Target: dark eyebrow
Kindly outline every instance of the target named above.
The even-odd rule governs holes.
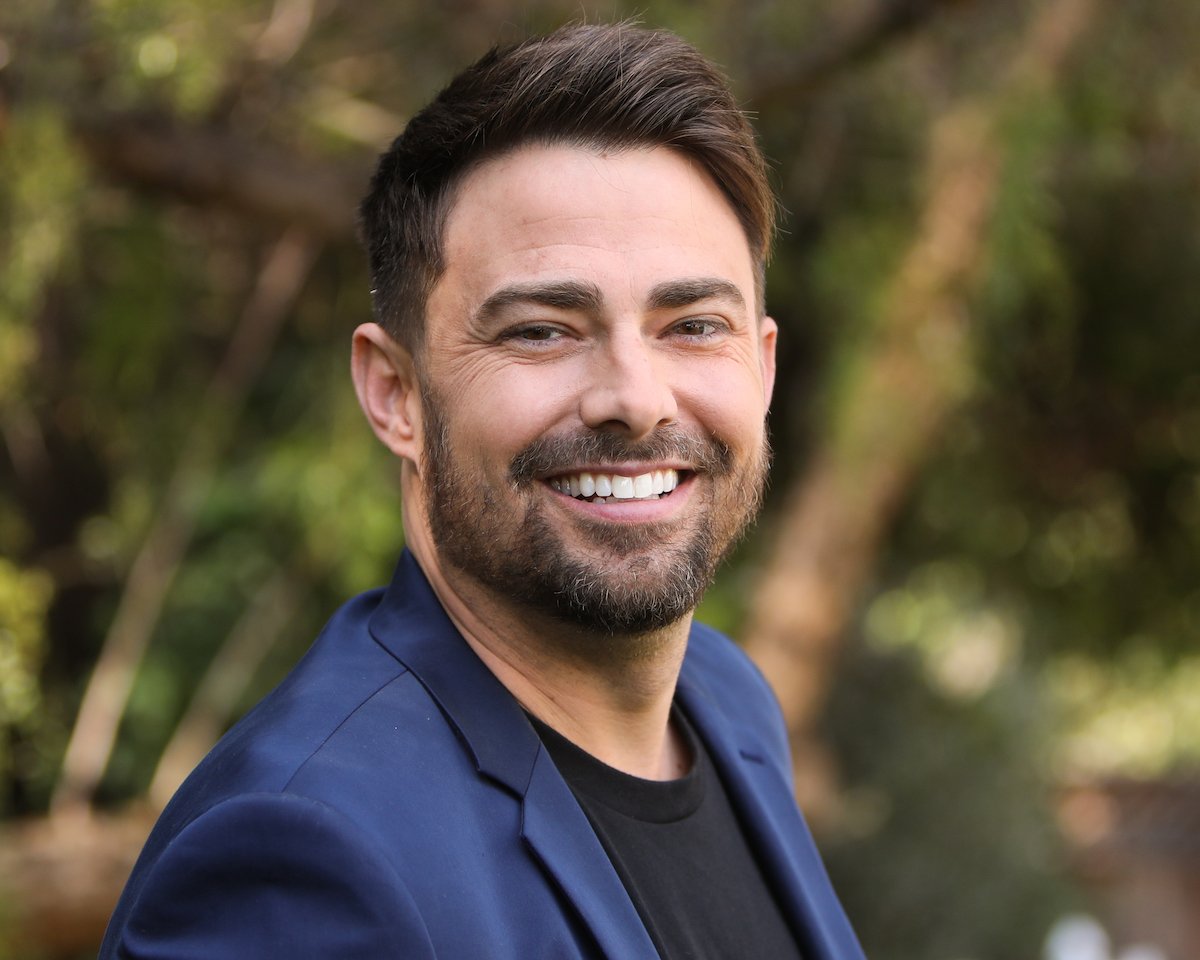
[[[728,301],[744,309],[746,304],[743,296],[737,286],[730,282],[719,278],[691,278],[664,282],[654,287],[648,299],[648,308],[653,309],[665,309],[685,307],[705,300],[716,299]]]
[[[603,298],[599,289],[595,284],[569,280],[545,283],[534,282],[514,284],[504,287],[490,295],[480,306],[476,312],[477,318],[481,321],[493,320],[506,309],[514,305],[529,304],[567,311],[575,311],[598,314],[601,309]]]

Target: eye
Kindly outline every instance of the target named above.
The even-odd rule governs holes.
[[[687,338],[705,339],[718,334],[722,328],[722,324],[714,318],[702,317],[688,318],[678,323],[672,328],[672,332]]]
[[[516,328],[506,332],[504,338],[510,340],[514,340],[519,342],[542,343],[554,342],[563,338],[564,334],[562,330],[554,326],[543,324],[534,324]]]

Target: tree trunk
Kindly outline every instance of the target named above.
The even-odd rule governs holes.
[[[881,539],[920,468],[934,448],[940,426],[969,394],[973,375],[970,336],[971,297],[986,269],[988,226],[1005,157],[997,126],[1005,108],[1047,94],[1059,65],[1090,19],[1092,0],[1055,0],[1034,19],[1006,77],[992,96],[968,99],[949,110],[932,128],[928,150],[926,200],[916,235],[890,284],[872,336],[858,356],[837,409],[809,467],[787,499],[744,634],[746,646],[778,693],[792,738],[798,797],[817,823],[836,820],[836,779],[815,727],[826,700],[849,619],[875,561]]]

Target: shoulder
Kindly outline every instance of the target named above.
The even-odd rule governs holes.
[[[110,931],[101,956],[189,957],[193,956],[260,957],[382,956],[402,937],[411,957],[432,956],[428,935],[406,887],[373,843],[339,812],[317,801],[285,793],[243,794],[214,804],[176,833],[153,862],[138,895]]]
[[[379,956],[388,953],[387,940],[369,941],[385,917],[392,935],[411,921],[416,927],[405,935],[404,943],[423,944],[426,936],[401,878],[396,849],[381,842],[389,826],[378,811],[421,813],[434,803],[405,782],[406,769],[441,770],[442,780],[464,779],[467,765],[448,725],[430,721],[438,710],[408,667],[376,642],[367,626],[380,597],[374,592],[352,600],[334,616],[302,660],[275,690],[229,731],[180,788],[156,824],[113,917],[109,937],[122,951],[101,956]],[[268,927],[296,937],[292,952],[255,940],[259,912],[274,918]],[[310,925],[355,932],[344,945],[326,943]]]
[[[438,770],[443,781],[468,772],[468,759],[449,725],[440,721],[440,708],[411,668],[375,639],[368,625],[379,604],[380,594],[372,591],[349,602],[337,612],[302,659],[284,680],[223,737],[183,784],[162,815],[147,845],[148,856],[164,850],[176,835],[215,806],[252,794],[260,799],[252,807],[265,814],[290,809],[263,801],[268,794],[285,794],[308,799],[344,813],[365,829],[375,818],[357,816],[364,809],[384,801],[376,793],[389,789],[388,804],[420,802],[422,794],[404,774],[414,769]]]
[[[226,734],[184,784],[171,806],[196,812],[236,793],[280,791],[318,754],[338,745],[338,732],[380,697],[390,695],[398,685],[403,686],[407,668],[372,640],[366,625],[378,602],[378,593],[366,593],[345,604],[331,619],[306,654],[277,687],[262,700]]]

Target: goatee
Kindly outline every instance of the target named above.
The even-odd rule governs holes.
[[[565,436],[542,436],[519,452],[509,464],[507,490],[497,490],[465,476],[452,448],[451,430],[439,399],[422,389],[426,435],[422,475],[434,542],[444,560],[507,600],[591,631],[611,635],[649,633],[679,621],[696,607],[727,552],[747,528],[761,505],[770,454],[765,436],[760,448],[737,462],[729,446],[715,437],[695,435],[669,424],[643,440],[630,441],[615,433],[593,431]],[[538,486],[549,476],[569,472],[582,464],[618,465],[627,462],[687,462],[708,503],[697,504],[690,520],[629,525],[579,519],[573,521],[573,537],[553,526]]]

